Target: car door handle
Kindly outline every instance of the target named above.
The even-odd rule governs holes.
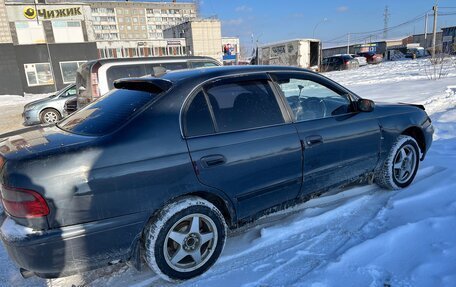
[[[306,143],[309,147],[310,146],[317,144],[323,143],[323,140],[321,136],[319,135],[314,135],[306,137]]]
[[[202,166],[206,168],[224,164],[226,161],[225,157],[222,155],[211,155],[203,157],[200,160],[202,164]]]

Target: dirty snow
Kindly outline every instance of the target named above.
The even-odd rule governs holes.
[[[34,232],[32,228],[29,228],[18,224],[13,220],[10,218],[6,218],[0,228],[1,232],[3,236],[4,237],[10,240],[19,239],[23,239],[29,234],[33,234]]]
[[[404,102],[425,104],[436,130],[434,143],[425,160],[421,165],[414,183],[408,188],[397,191],[385,191],[374,185],[353,187],[338,193],[333,192],[295,207],[260,220],[257,225],[245,227],[231,234],[220,259],[208,272],[198,278],[183,282],[179,286],[358,286],[456,286],[456,67],[450,69],[446,78],[436,81],[428,80],[423,68],[426,59],[383,63],[379,65],[362,67],[357,70],[327,73],[326,75],[346,86],[363,97],[384,102]],[[172,286],[147,269],[139,273],[125,263],[65,278],[45,281],[37,278],[25,280],[21,279],[14,264],[9,260],[4,249],[0,246],[0,286],[69,286],[73,285],[104,286]]]

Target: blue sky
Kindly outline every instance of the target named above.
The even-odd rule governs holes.
[[[211,0],[200,0],[200,16],[207,17],[215,15],[222,20],[222,36],[239,36],[241,40],[241,46],[251,49],[252,44],[251,35],[254,34],[254,42],[258,38],[258,43],[265,43],[294,38],[311,38],[316,24],[315,37],[322,39],[325,45],[325,40],[331,40],[337,37],[342,36],[348,32],[362,32],[383,29],[383,15],[385,6],[388,5],[390,14],[389,21],[390,27],[422,15],[434,5],[434,0],[377,0],[373,1],[365,0],[318,0],[314,1],[300,0],[255,0],[247,1],[233,0],[229,1]],[[441,13],[455,13],[454,15],[443,16],[438,18],[438,26],[456,26],[456,0],[439,0],[438,5],[444,7],[454,7],[452,8],[441,8]],[[424,32],[424,20],[420,19],[389,32],[387,38],[394,38],[410,34]],[[327,41],[326,45],[330,46],[346,42],[346,35],[330,43]],[[372,40],[383,38],[382,33],[376,33],[372,36]],[[359,39],[369,37],[369,34],[352,36]],[[428,27],[430,32],[432,29],[432,17],[430,17]]]

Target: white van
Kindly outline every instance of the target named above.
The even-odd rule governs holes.
[[[206,67],[220,66],[221,64],[213,58],[208,57],[186,56],[175,56],[173,57],[157,57],[135,58],[126,58],[104,59],[89,61],[83,64],[78,68],[76,80],[77,96],[77,107],[81,108],[114,88],[113,83],[116,79],[132,77],[141,77],[147,75],[155,76],[158,66],[163,70],[171,70],[186,69]]]

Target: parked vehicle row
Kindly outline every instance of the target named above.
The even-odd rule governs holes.
[[[328,57],[323,59],[321,67],[321,72],[338,71],[353,69],[358,68],[359,66],[359,62],[351,56],[347,54],[342,54],[344,55],[336,55]]]
[[[359,65],[360,66],[364,66],[368,64],[367,62],[367,58],[363,56],[355,54],[348,54],[352,57],[358,61]]]
[[[232,66],[167,72],[157,77],[124,79],[115,81],[113,90],[53,126],[39,126],[18,131],[0,140],[1,144],[10,148],[0,150],[1,198],[6,214],[0,216],[0,223],[9,227],[0,229],[0,236],[9,255],[25,273],[46,277],[60,277],[104,266],[113,262],[130,261],[136,266],[141,265],[141,257],[158,274],[167,280],[185,280],[202,274],[214,264],[222,252],[227,236],[227,228],[234,229],[270,211],[304,201],[331,188],[357,180],[374,181],[385,189],[400,189],[410,185],[432,142],[433,126],[422,106],[402,104],[374,104],[320,74],[297,68],[273,66]],[[22,140],[22,145],[14,145],[12,141]]]
[[[383,56],[374,52],[359,52],[361,53],[356,54],[364,57],[367,59],[367,63],[370,64],[377,64],[382,62],[383,60]]]
[[[322,72],[334,71],[338,71],[352,69],[369,64],[377,64],[383,61],[383,57],[381,54],[377,54],[373,52],[361,52],[357,54],[339,54],[324,58],[322,62],[321,69]]]

